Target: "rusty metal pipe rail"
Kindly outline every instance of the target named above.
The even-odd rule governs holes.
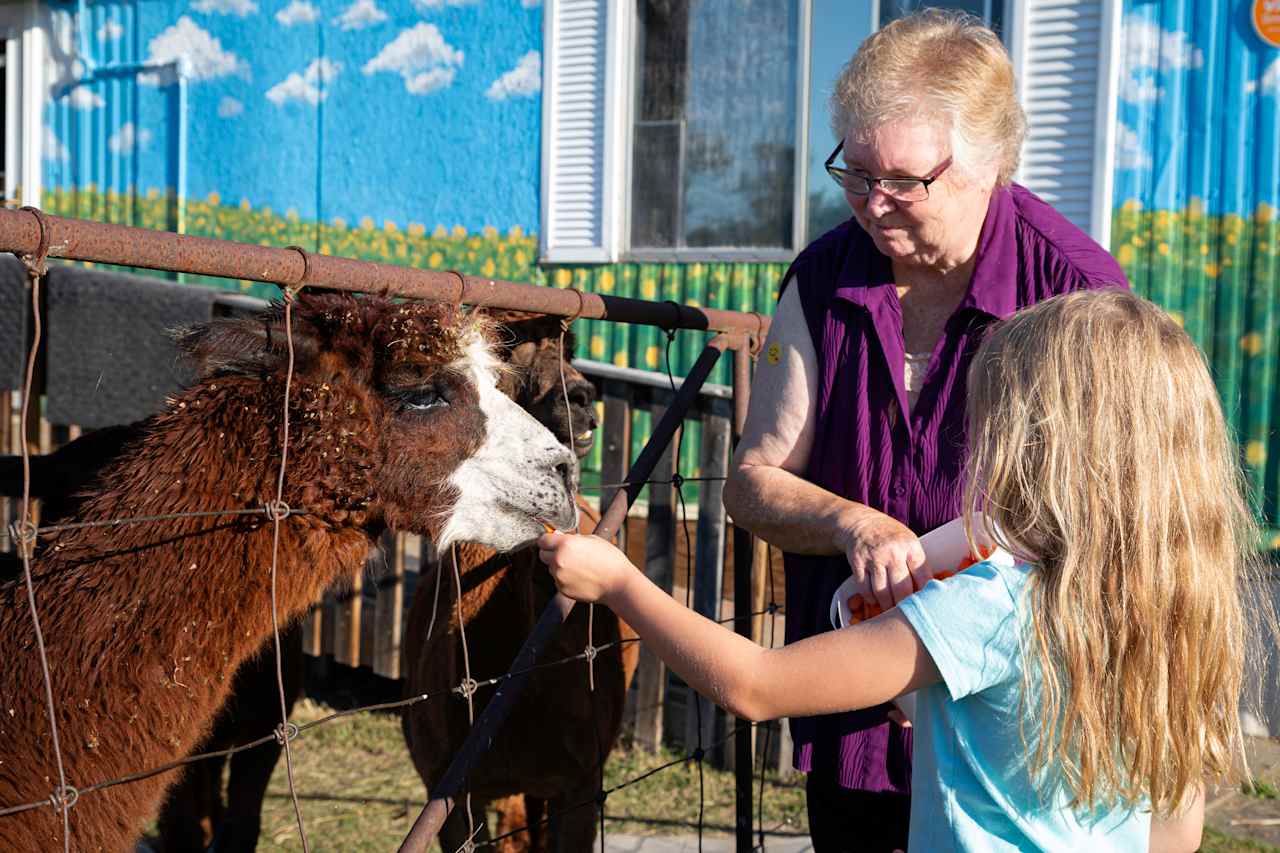
[[[692,307],[673,302],[655,302],[498,280],[447,271],[432,271],[312,253],[298,247],[276,248],[49,215],[28,207],[18,210],[0,209],[0,251],[34,256],[46,240],[49,257],[256,281],[289,287],[303,285],[542,313],[560,316],[658,326],[667,329],[686,329],[749,334],[762,342],[770,321],[761,314]]]
[[[486,751],[527,682],[530,670],[546,643],[567,618],[576,603],[558,591],[544,610],[530,635],[512,663],[511,672],[516,673],[500,684],[461,746],[399,849],[400,853],[424,853],[438,834],[473,768]],[[723,351],[742,342],[725,335],[719,335],[709,341],[652,433],[650,438],[626,477],[626,485],[616,493],[593,535],[611,540],[625,518],[628,509],[644,486]]]

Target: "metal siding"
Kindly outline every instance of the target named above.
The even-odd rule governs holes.
[[[1026,4],[1024,13],[1021,78],[1023,102],[1029,124],[1018,179],[1048,202],[1084,231],[1091,231],[1090,215],[1096,166],[1094,152],[1096,132],[1095,110],[1097,99],[1103,25],[1102,2],[1097,1],[1081,3],[1070,0],[1038,0]]]
[[[1206,353],[1230,423],[1239,439],[1246,471],[1274,547],[1280,546],[1280,407],[1275,383],[1280,344],[1277,335],[1277,300],[1280,296],[1280,234],[1275,210],[1280,200],[1280,123],[1277,118],[1277,85],[1263,86],[1264,73],[1280,60],[1280,51],[1267,47],[1254,35],[1248,20],[1249,5],[1216,0],[1164,0],[1158,3],[1126,1],[1124,7],[1112,249],[1138,291],[1165,307],[1179,320]]]

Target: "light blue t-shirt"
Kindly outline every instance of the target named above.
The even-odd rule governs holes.
[[[1038,851],[1145,852],[1149,846],[1150,812],[1123,808],[1078,816],[1067,807],[1068,797],[1060,784],[1043,796],[1032,786],[1028,768],[1032,750],[1023,744],[1017,715],[1027,712],[1027,738],[1034,737],[1039,728],[1036,703],[1021,704],[1022,664],[1021,643],[1026,623],[1025,591],[1031,567],[998,550],[990,559],[944,581],[933,581],[898,605],[932,657],[943,681],[915,693],[910,850],[915,851]]]

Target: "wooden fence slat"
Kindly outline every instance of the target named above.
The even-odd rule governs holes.
[[[0,452],[6,455],[14,453],[13,439],[15,428],[13,422],[14,412],[14,393],[4,389],[0,394]],[[14,549],[8,532],[10,523],[15,520],[17,510],[16,501],[12,502],[6,497],[0,497],[0,552],[7,553]]]
[[[336,661],[338,657],[338,638],[342,629],[343,614],[337,603],[336,596],[330,591],[326,591],[321,608],[323,616],[321,623],[321,656],[327,659],[331,658]]]
[[[373,669],[377,674],[394,679],[400,677],[400,660],[404,613],[404,594],[406,551],[406,535],[386,533],[383,538],[383,546],[386,550],[389,573],[377,580],[376,617],[375,621],[377,629],[373,662]]]
[[[341,662],[353,667],[360,666],[360,645],[363,617],[364,571],[355,576],[350,594],[341,606],[345,613],[345,634],[342,639],[344,654],[339,658]]]
[[[729,456],[731,408],[727,400],[711,399],[702,414],[702,436],[699,460],[700,464],[699,498],[697,526],[695,576],[691,580],[694,590],[694,610],[714,621],[720,619],[723,588],[726,518],[722,497],[724,485],[723,480],[706,478],[723,478],[727,473]],[[687,749],[700,742],[706,744],[718,741],[719,733],[726,730],[724,713],[709,700],[690,691],[691,701],[685,727],[685,744]],[[716,764],[723,763],[722,747],[711,757]],[[701,732],[696,731],[699,716],[701,720]],[[692,705],[692,700],[699,704],[696,710]]]
[[[602,395],[604,403],[604,417],[602,427],[602,439],[601,483],[606,485],[622,483],[630,467],[631,429],[631,389],[626,383],[606,379],[602,384]],[[601,514],[605,512],[618,489],[614,488],[602,488],[599,507]],[[626,524],[620,526],[616,543],[620,549],[626,550]]]
[[[304,620],[303,650],[305,655],[319,658],[323,653],[323,646],[322,627],[323,613],[322,606],[318,605],[310,610]]]
[[[669,482],[661,484],[651,482],[647,490],[649,497],[644,571],[651,581],[669,593],[673,590],[675,550],[674,490]],[[659,659],[642,644],[637,673],[635,742],[642,748],[655,752],[660,747],[663,735],[663,711],[666,676],[665,667]],[[652,481],[669,481],[674,471],[674,440],[664,450],[651,476]],[[658,422],[664,414],[670,394],[655,394],[649,408],[653,422]]]

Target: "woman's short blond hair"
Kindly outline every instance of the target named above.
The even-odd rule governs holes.
[[[998,186],[1009,183],[1018,166],[1027,121],[1017,97],[1011,59],[997,35],[971,14],[927,8],[889,24],[866,39],[838,77],[831,100],[833,128],[837,135],[868,133],[885,124],[904,119],[921,119],[936,124],[951,137],[953,158],[966,173],[982,167],[995,167]]]

